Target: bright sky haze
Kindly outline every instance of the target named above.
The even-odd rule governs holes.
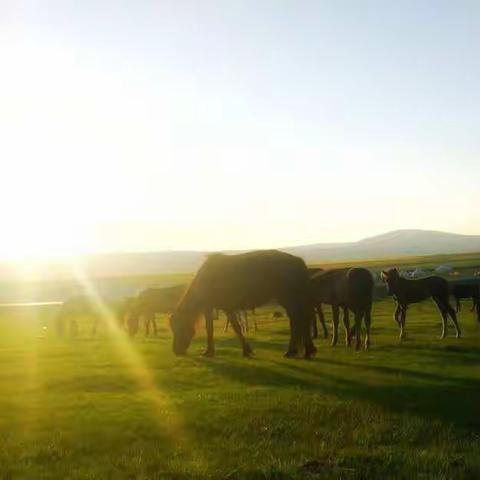
[[[420,228],[480,234],[479,214],[480,144],[480,3],[476,1],[156,1],[1,1],[0,6],[0,155],[2,167],[0,195],[0,257],[95,251],[260,248],[322,242],[349,241],[399,228]]]

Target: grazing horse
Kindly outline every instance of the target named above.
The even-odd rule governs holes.
[[[456,301],[456,313],[460,312],[461,308],[461,304],[460,299],[471,298],[473,303],[470,312],[473,312],[476,308],[477,314],[477,319],[480,323],[480,284],[476,283],[456,282],[451,285],[451,292]]]
[[[397,306],[394,314],[394,318],[400,328],[400,341],[405,337],[405,323],[408,306],[413,303],[421,302],[431,297],[440,311],[443,320],[442,339],[446,337],[448,316],[450,316],[454,324],[456,331],[456,337],[460,339],[461,333],[455,311],[449,303],[449,285],[446,279],[436,276],[431,276],[419,279],[409,280],[401,277],[397,269],[395,268],[386,271],[382,271],[381,276],[387,286],[388,293],[392,295],[397,304]]]
[[[98,301],[92,297],[87,295],[77,295],[69,298],[61,305],[60,310],[56,320],[56,325],[57,333],[60,337],[64,336],[67,325],[71,336],[76,337],[79,332],[79,328],[78,321],[79,317],[90,317],[93,321],[91,335],[95,336],[99,322],[102,320],[102,315],[99,310]],[[102,299],[101,303],[112,312],[118,321],[119,325],[122,323],[128,306],[128,300],[115,302]]]
[[[332,346],[336,345],[338,338],[339,308],[344,310],[344,322],[346,342],[348,347],[351,343],[352,334],[349,324],[349,309],[353,312],[355,320],[354,333],[356,337],[355,348],[359,351],[361,339],[361,323],[363,318],[366,327],[365,350],[369,348],[370,342],[371,308],[372,310],[374,280],[370,272],[363,268],[344,268],[317,272],[310,279],[317,311],[322,308],[317,306],[323,303],[332,305],[333,331]]]
[[[139,328],[140,318],[143,317],[145,321],[145,335],[149,337],[150,331],[152,325],[154,334],[157,335],[157,325],[155,319],[156,314],[166,313],[171,314],[174,310],[176,305],[186,289],[186,285],[178,285],[176,286],[161,288],[148,288],[140,292],[131,302],[127,317],[127,329],[130,337],[135,336]]]
[[[207,341],[206,356],[214,356],[213,324],[212,309],[220,309],[224,311],[241,343],[244,356],[249,356],[253,353],[242,333],[237,316],[238,311],[250,310],[275,300],[286,309],[290,322],[290,340],[289,347],[285,355],[289,357],[298,355],[299,348],[304,348],[306,358],[310,358],[316,351],[311,338],[310,327],[314,313],[310,293],[308,269],[301,258],[275,250],[264,250],[233,255],[217,254],[209,255],[198,271],[185,294],[171,317],[171,327],[173,334],[173,352],[178,355],[185,354],[195,334],[195,321],[202,313],[206,319]]]

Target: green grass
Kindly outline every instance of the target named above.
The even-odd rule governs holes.
[[[117,341],[103,331],[98,339],[89,339],[86,325],[79,340],[57,340],[49,328],[54,308],[2,310],[0,320],[0,479],[70,478],[75,479],[187,479],[191,478],[252,479],[475,479],[480,477],[480,330],[466,307],[460,319],[466,337],[458,341],[452,335],[443,341],[438,338],[441,329],[439,316],[430,302],[411,309],[407,323],[407,340],[400,346],[392,316],[393,304],[387,299],[375,305],[371,351],[356,353],[340,344],[333,350],[325,339],[317,340],[318,354],[314,361],[288,360],[281,357],[289,336],[286,319],[271,322],[271,310],[259,311],[259,333],[249,333],[257,358],[244,360],[233,332],[222,333],[223,322],[218,320],[216,332],[217,358],[205,359],[200,356],[204,341],[202,329],[185,358],[175,358],[171,352],[171,336],[164,325],[158,338],[146,339],[140,336],[132,342]]]
[[[451,254],[424,255],[422,256],[406,256],[395,258],[388,258],[373,260],[360,260],[340,262],[331,262],[312,265],[327,268],[339,268],[353,266],[367,267],[373,270],[378,270],[395,266],[404,269],[417,268],[415,267],[434,269],[440,265],[447,264],[452,266],[453,268],[461,273],[470,275],[476,272],[480,267],[480,253]]]

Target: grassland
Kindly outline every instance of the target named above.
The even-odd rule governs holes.
[[[39,479],[56,478],[87,479],[211,479],[296,479],[305,478],[340,479],[480,479],[480,329],[466,308],[461,317],[465,338],[439,340],[440,320],[431,303],[412,308],[407,325],[407,341],[399,345],[390,298],[375,304],[372,350],[358,353],[339,345],[333,350],[325,339],[317,340],[318,354],[314,361],[288,360],[281,357],[289,335],[285,318],[272,322],[270,309],[259,311],[259,332],[250,334],[257,358],[244,360],[232,332],[223,333],[221,320],[216,324],[217,358],[204,360],[200,355],[205,339],[200,331],[186,358],[175,358],[171,352],[171,339],[165,323],[158,338],[137,337],[132,343],[103,331],[97,339],[89,339],[86,324],[79,339],[59,341],[50,331],[55,308],[1,310],[0,325],[0,479]]]
[[[447,264],[452,266],[454,269],[463,274],[468,275],[472,274],[480,269],[480,253],[467,253],[463,254],[444,254],[417,256],[407,256],[396,258],[392,258],[372,260],[366,260],[342,262],[333,262],[311,265],[314,266],[320,266],[326,268],[337,268],[353,266],[358,266],[367,267],[373,270],[379,270],[383,268],[398,267],[402,269],[421,268],[433,269],[441,265]]]

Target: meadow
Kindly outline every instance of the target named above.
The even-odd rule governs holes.
[[[407,339],[399,345],[397,328],[392,319],[393,303],[389,297],[374,305],[371,351],[357,353],[340,343],[333,349],[325,339],[317,340],[318,354],[313,361],[281,357],[288,339],[287,318],[272,319],[272,307],[258,310],[259,332],[248,332],[256,357],[245,360],[233,332],[223,333],[223,319],[217,321],[216,331],[217,358],[209,359],[200,356],[205,343],[201,327],[187,357],[177,358],[171,353],[171,337],[164,316],[158,338],[145,338],[142,333],[132,341],[104,330],[95,339],[90,338],[88,325],[83,325],[79,339],[56,339],[51,327],[56,307],[1,309],[0,323],[0,479],[36,479],[59,478],[82,479],[294,479],[307,478],[338,479],[469,479],[480,478],[480,327],[466,307],[460,317],[465,337],[457,341],[452,335],[440,341],[440,317],[430,302],[412,308],[407,321]]]

